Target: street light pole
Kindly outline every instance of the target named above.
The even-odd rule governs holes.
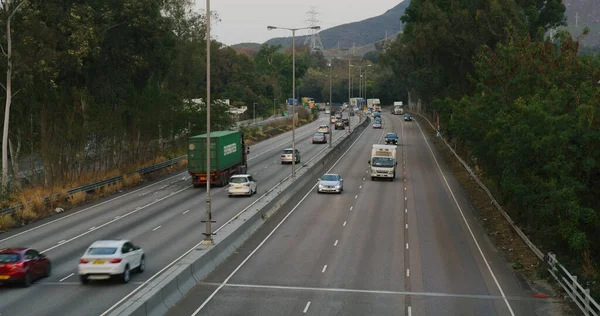
[[[329,73],[330,79],[330,85],[329,89],[330,95],[330,100],[329,104],[330,110],[332,107],[332,77],[333,49],[331,49],[330,52],[330,57],[331,57],[329,66],[330,70],[330,75]],[[333,138],[333,130],[335,129],[335,125],[334,128],[329,128],[329,148],[332,148]]]
[[[256,102],[254,102],[253,105],[253,123],[256,124],[256,111],[255,113],[256,107]]]
[[[295,164],[296,159],[295,142],[295,127],[296,123],[295,110],[295,97],[296,99],[295,92],[295,60],[295,35],[296,31],[300,30],[309,29],[319,30],[321,26],[316,26],[301,28],[286,28],[271,26],[266,27],[268,30],[281,29],[292,31],[292,37],[293,43],[292,47],[293,55],[293,74],[292,85],[293,83],[292,92],[292,123],[293,121],[292,128],[292,178],[295,178],[295,169],[296,171]]]
[[[210,48],[211,44],[210,31],[211,22],[210,17],[210,0],[206,0],[206,55],[206,67],[207,65],[206,74],[206,95],[207,117],[207,122],[206,153],[207,173],[206,178],[207,182],[206,187],[206,199],[205,222],[205,229],[204,238],[202,242],[203,245],[213,245],[211,222],[212,218],[211,211],[211,200],[210,189],[211,171],[210,138],[211,127],[210,112],[211,93],[210,86],[211,88],[210,77],[211,73],[210,68]]]
[[[348,56],[348,65],[349,82],[351,79],[351,58],[352,57]],[[351,87],[349,84],[348,98],[349,96],[348,102],[348,106],[350,107],[352,106],[351,101]],[[349,123],[349,127],[348,132],[350,135],[351,130],[350,123],[350,118],[348,119]]]

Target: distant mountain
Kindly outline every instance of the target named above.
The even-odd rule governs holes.
[[[585,26],[590,26],[590,33],[583,39],[583,44],[589,46],[600,46],[600,0],[562,0],[567,9],[566,13],[568,26],[567,28],[573,36],[579,36],[582,32]]]
[[[245,49],[255,50],[259,51],[262,44],[258,43],[246,42],[245,43],[241,43],[230,46],[235,49]]]
[[[355,45],[356,47],[368,45],[385,38],[386,30],[390,38],[401,31],[403,27],[401,23],[400,18],[410,3],[410,0],[406,0],[381,15],[360,21],[337,26],[321,31],[319,34],[325,49],[337,48],[339,43],[339,48],[350,48]],[[284,49],[292,45],[292,37],[286,37],[282,38],[274,38],[265,43],[272,45],[281,45]],[[306,36],[300,36],[296,37],[296,44],[303,44]]]

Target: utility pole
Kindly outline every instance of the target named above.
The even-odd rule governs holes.
[[[330,53],[331,61],[329,65],[330,71],[329,77],[330,81],[330,85],[329,89],[330,95],[329,108],[332,109],[332,76],[333,56],[333,49],[330,49]],[[329,127],[329,148],[332,148],[333,138],[333,130],[335,129],[335,125],[334,128]]]
[[[212,219],[211,210],[210,182],[211,178],[211,159],[210,151],[211,147],[210,136],[211,129],[210,128],[210,100],[211,94],[210,73],[211,75],[210,66],[210,48],[211,44],[210,31],[211,22],[210,17],[210,0],[206,0],[206,46],[207,63],[206,61],[207,68],[206,72],[207,76],[206,80],[207,92],[206,104],[207,108],[207,124],[206,151],[207,173],[206,178],[207,182],[205,219],[205,230],[203,244],[208,246],[213,245],[213,242],[211,224]]]

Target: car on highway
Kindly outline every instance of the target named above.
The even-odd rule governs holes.
[[[379,121],[375,121],[375,123],[371,126],[375,129],[381,129],[382,127],[382,123]]]
[[[349,115],[350,116],[352,117],[355,116],[355,112],[353,111],[351,111]]]
[[[387,144],[391,144],[398,145],[398,137],[396,133],[387,133],[385,137],[385,143]]]
[[[335,124],[335,130],[344,130],[345,128],[345,123],[340,119],[341,120],[337,120]]]
[[[231,197],[237,195],[243,195],[250,196],[257,193],[257,182],[251,175],[245,174],[241,174],[239,175],[235,175],[230,178],[229,183],[228,192],[228,196]]]
[[[87,284],[91,280],[107,280],[113,278],[117,278],[124,283],[129,283],[131,276],[131,272],[137,272],[141,273],[145,271],[145,254],[142,248],[128,240],[100,240],[91,244],[80,258],[78,266],[78,274],[82,284]]]
[[[0,250],[0,283],[18,283],[25,287],[29,287],[33,281],[41,278],[50,276],[51,272],[51,262],[44,254],[30,248],[5,248]]]
[[[291,148],[285,148],[281,156],[281,164],[289,163],[290,164],[293,162],[292,157],[293,149]],[[301,155],[300,157],[300,153],[296,148],[295,153],[295,163],[300,163]]]
[[[405,114],[404,117],[404,121],[412,121],[412,115],[410,114]]]
[[[325,134],[321,133],[315,133],[312,138],[312,143],[314,144],[319,143],[323,144],[327,143],[327,139]]]
[[[345,117],[343,118],[342,119],[342,120],[345,126],[349,126],[349,118]]]
[[[339,174],[325,174],[319,179],[318,188],[318,193],[323,193],[328,192],[339,193],[343,192],[343,180]]]
[[[338,120],[337,119],[335,115],[333,116],[331,116],[330,119],[331,124],[336,124],[334,123]]]
[[[376,117],[375,116],[374,121],[379,122],[383,121],[382,120],[382,118],[380,117]]]
[[[317,131],[319,133],[328,134],[330,132],[329,127],[328,125],[320,125]]]

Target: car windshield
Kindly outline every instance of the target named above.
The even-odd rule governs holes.
[[[246,183],[248,182],[247,178],[243,177],[233,177],[235,178],[231,178],[230,183]]]
[[[0,254],[0,263],[9,263],[18,262],[20,257],[19,254],[7,253],[2,253],[4,254]]]
[[[394,163],[393,158],[383,157],[374,157],[372,161],[372,166],[377,167],[393,167],[394,165]]]
[[[117,249],[118,248],[110,247],[101,247],[97,248],[91,248],[88,250],[88,254],[91,255],[111,255],[116,253]]]
[[[338,177],[336,175],[332,175],[326,174],[327,175],[323,175],[321,179],[323,181],[338,181]]]
[[[397,135],[395,134],[388,134],[387,133],[386,138],[392,139],[396,139],[397,137]]]

